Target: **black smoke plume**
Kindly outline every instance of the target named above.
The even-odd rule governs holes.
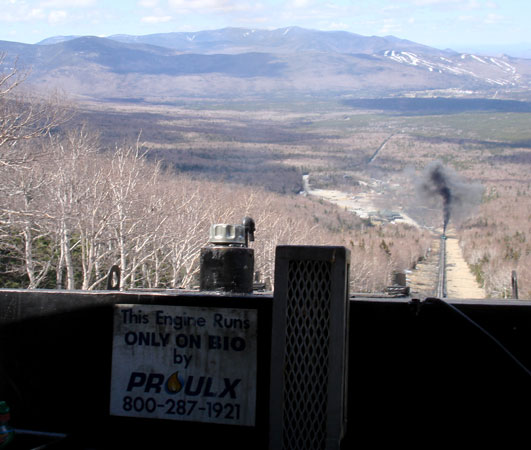
[[[451,218],[455,220],[464,220],[480,202],[483,194],[483,187],[478,183],[469,183],[451,169],[443,166],[441,162],[436,161],[429,164],[425,169],[421,176],[417,189],[420,196],[429,203],[433,204],[442,200],[443,224],[443,233],[445,233],[449,222]]]

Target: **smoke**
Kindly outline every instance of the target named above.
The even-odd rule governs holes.
[[[443,223],[443,231],[445,234],[450,219],[455,222],[461,221],[471,214],[475,206],[480,204],[483,192],[483,188],[481,184],[468,182],[451,169],[443,166],[440,161],[434,161],[427,166],[422,174],[417,187],[417,191],[421,199],[432,206],[439,205],[442,201]]]

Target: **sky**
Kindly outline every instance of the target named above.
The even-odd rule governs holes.
[[[105,36],[116,34],[142,35],[156,33],[208,30],[230,27],[272,29],[294,26],[323,30],[341,30],[368,36],[383,36],[390,35],[443,49],[448,48],[465,51],[476,47],[497,45],[504,47],[527,44],[527,49],[531,49],[531,2],[527,0],[262,0],[254,1],[238,0],[0,0],[0,40],[35,43],[52,36],[86,35]]]

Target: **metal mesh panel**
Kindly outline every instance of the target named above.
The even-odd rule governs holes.
[[[328,246],[278,246],[276,251],[274,296],[272,316],[271,377],[269,422],[270,428],[269,450],[339,450],[346,424],[346,387],[348,324],[348,264],[350,254],[347,248]]]
[[[291,260],[288,267],[288,283],[286,313],[285,389],[284,394],[283,449],[325,449],[326,443],[328,369],[330,337],[331,262],[327,261]]]

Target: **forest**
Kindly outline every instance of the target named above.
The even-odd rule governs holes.
[[[108,145],[97,130],[80,123],[81,114],[63,99],[55,97],[31,97],[21,88],[23,80],[15,73],[2,79],[0,142],[1,199],[0,206],[0,286],[6,288],[105,289],[108,271],[114,264],[121,268],[121,288],[194,288],[197,284],[199,251],[207,243],[209,226],[214,223],[239,223],[245,215],[256,220],[255,267],[263,280],[273,282],[275,249],[278,244],[321,244],[348,245],[353,250],[352,289],[366,292],[382,290],[389,282],[392,271],[411,267],[427,250],[429,235],[405,226],[384,227],[371,225],[345,212],[293,193],[281,194],[263,186],[251,186],[194,176],[149,157],[150,150],[138,139]]]

